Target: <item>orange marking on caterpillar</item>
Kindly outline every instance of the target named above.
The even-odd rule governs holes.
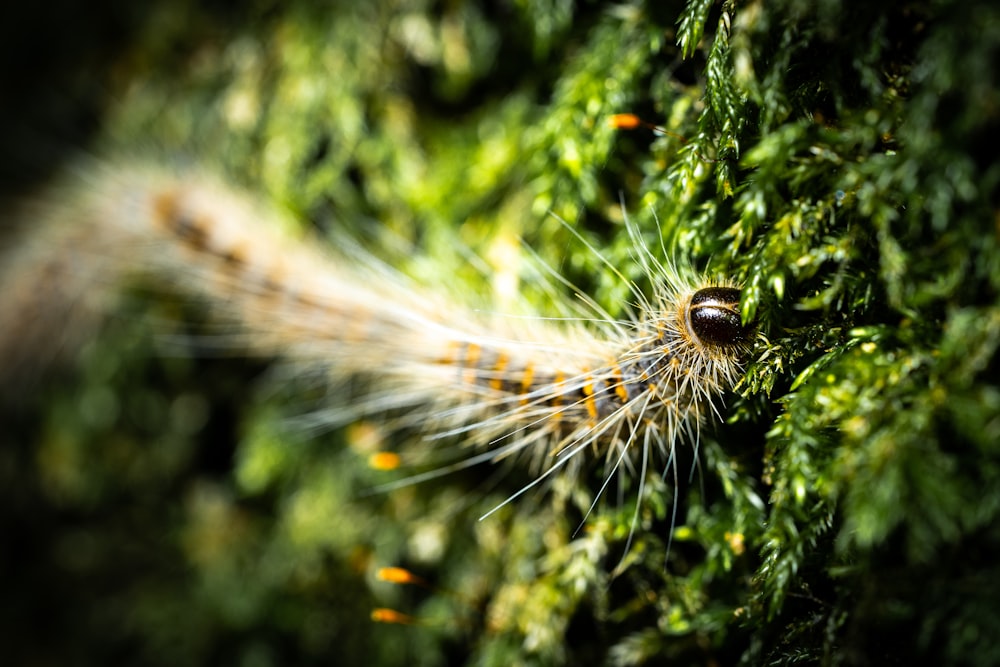
[[[627,389],[623,379],[623,373],[620,366],[617,362],[612,362],[611,367],[612,367],[615,379],[614,388],[616,394],[623,404],[627,404],[629,398]]]
[[[176,194],[173,190],[166,190],[154,196],[151,206],[152,210],[151,220],[154,226],[165,228],[173,232],[174,230],[177,207]]]
[[[436,363],[445,366],[451,366],[456,364],[458,358],[459,352],[462,348],[462,344],[457,341],[453,340],[447,342],[447,350],[444,356],[437,359]]]
[[[154,224],[163,227],[197,251],[202,252],[209,250],[208,243],[207,223],[198,217],[189,215],[183,211],[178,201],[178,195],[172,190],[163,193],[155,197],[152,205]]]
[[[466,367],[474,369],[480,358],[482,349],[481,346],[475,343],[468,343],[466,346],[466,354],[465,361]]]
[[[496,391],[503,391],[503,386],[502,373],[505,371],[509,362],[509,357],[502,352],[498,354],[497,360],[493,366],[492,371],[494,375],[490,380],[490,388]]]
[[[524,369],[521,384],[521,392],[522,394],[521,405],[526,405],[528,402],[527,394],[530,393],[532,386],[534,374],[534,368],[529,362]]]
[[[482,349],[480,345],[473,343],[466,343],[464,366],[467,370],[463,376],[465,382],[469,384],[475,383],[476,377],[477,365],[480,361]]]
[[[247,270],[251,264],[248,260],[249,255],[247,246],[244,244],[236,244],[217,254],[223,261],[227,265],[234,269],[242,272]]]
[[[594,398],[593,378],[589,374],[585,376],[582,391],[584,395],[584,403],[592,426],[597,423],[598,413],[596,402]]]

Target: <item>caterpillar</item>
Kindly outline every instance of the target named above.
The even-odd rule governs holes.
[[[756,328],[741,318],[739,284],[726,280],[708,280],[679,265],[658,263],[630,223],[626,228],[634,238],[634,257],[655,287],[649,298],[607,261],[607,268],[628,284],[635,301],[627,318],[615,320],[593,300],[583,297],[561,318],[522,317],[464,306],[418,286],[343,239],[339,249],[323,249],[322,242],[282,233],[282,215],[244,193],[198,173],[179,174],[140,165],[91,164],[77,186],[58,189],[22,215],[34,222],[26,243],[0,260],[0,281],[7,295],[0,325],[0,360],[28,358],[28,348],[53,347],[74,311],[134,274],[165,282],[205,300],[218,318],[238,325],[227,344],[317,369],[334,385],[362,377],[367,392],[323,413],[329,423],[392,414],[394,425],[416,426],[431,445],[446,438],[463,442],[472,452],[452,464],[406,478],[407,484],[479,463],[510,460],[524,463],[535,478],[490,513],[558,474],[577,475],[595,454],[604,459],[604,481],[597,498],[622,468],[638,469],[641,483],[657,455],[664,470],[675,464],[674,449],[682,442],[696,447],[703,423],[719,416],[717,399],[737,383]],[[552,270],[552,280],[567,283]]]

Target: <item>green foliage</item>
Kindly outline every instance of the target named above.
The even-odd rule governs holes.
[[[8,545],[2,627],[14,662],[186,664],[912,664],[997,664],[1000,488],[998,164],[989,140],[997,134],[1000,11],[989,2],[809,2],[569,3],[300,2],[206,9],[193,2],[160,2],[108,78],[116,100],[97,150],[208,163],[322,229],[343,229],[421,281],[457,292],[489,293],[489,273],[512,273],[540,312],[553,305],[505,251],[518,236],[613,312],[622,312],[624,293],[567,225],[630,278],[641,279],[621,219],[633,218],[654,254],[675,256],[745,281],[744,316],[762,327],[745,380],[723,410],[728,423],[702,434],[693,481],[650,478],[639,500],[637,479],[625,480],[621,503],[606,499],[576,533],[602,481],[598,471],[476,520],[524,483],[523,475],[468,472],[382,494],[366,492],[387,479],[364,465],[373,450],[407,446],[371,423],[314,437],[287,428],[288,421],[326,398],[310,382],[261,363],[157,355],[153,331],[185,333],[202,316],[176,304],[131,298],[83,358],[75,381],[46,390],[36,415],[12,415],[0,467]],[[377,566],[404,564],[434,583],[435,591],[374,581]],[[367,615],[381,605],[427,620],[420,626],[377,626]],[[612,129],[609,115],[635,112],[666,131]],[[485,272],[454,250],[455,238],[484,260]],[[64,641],[44,644],[38,629],[52,622]],[[625,555],[638,501],[637,529]]]

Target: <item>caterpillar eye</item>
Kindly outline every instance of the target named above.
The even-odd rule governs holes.
[[[746,341],[751,326],[743,327],[739,304],[741,293],[739,289],[727,287],[709,287],[696,291],[689,302],[688,326],[690,333],[703,343],[724,347],[736,345]]]

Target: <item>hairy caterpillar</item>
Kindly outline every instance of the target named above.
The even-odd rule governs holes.
[[[181,175],[134,165],[92,167],[82,185],[25,214],[41,223],[34,248],[10,255],[0,265],[1,281],[9,297],[0,329],[0,359],[19,359],[28,346],[45,347],[64,327],[45,334],[41,327],[69,314],[78,302],[132,274],[144,274],[204,298],[222,318],[239,324],[239,334],[225,343],[320,369],[333,384],[362,375],[370,387],[362,397],[324,412],[325,421],[339,422],[392,412],[396,424],[416,425],[428,437],[458,439],[477,451],[450,466],[407,478],[406,483],[486,461],[524,460],[536,479],[510,496],[504,505],[556,474],[576,474],[594,451],[604,458],[606,468],[598,499],[618,470],[638,468],[641,481],[657,453],[669,470],[677,443],[697,443],[702,422],[717,413],[714,400],[737,383],[754,328],[741,322],[739,286],[727,281],[708,281],[678,267],[659,264],[640,241],[634,227],[636,257],[656,289],[650,299],[632,284],[636,312],[627,320],[614,320],[589,298],[574,306],[572,316],[556,320],[516,317],[464,307],[423,290],[353,247],[334,254],[280,232],[280,215],[228,187],[196,174]]]

